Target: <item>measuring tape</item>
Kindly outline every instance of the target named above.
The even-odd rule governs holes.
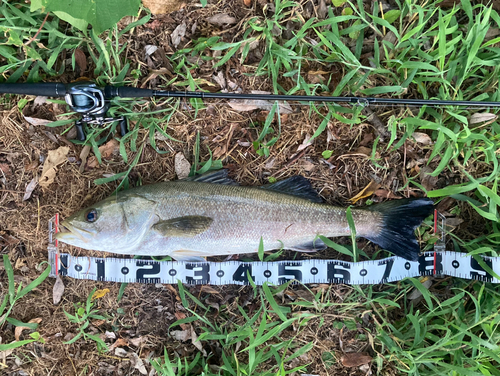
[[[72,278],[111,282],[132,283],[153,283],[174,284],[181,283],[189,285],[225,285],[229,284],[246,285],[252,282],[256,285],[270,284],[279,285],[291,281],[304,283],[345,284],[357,285],[364,284],[377,284],[397,281],[409,277],[436,276],[450,276],[494,283],[500,283],[497,277],[500,272],[500,257],[490,257],[482,256],[477,259],[464,253],[444,251],[444,233],[445,218],[435,211],[435,233],[441,234],[433,252],[427,252],[421,255],[417,261],[411,261],[395,256],[383,259],[358,262],[350,262],[335,260],[320,260],[316,259],[295,261],[253,262],[228,261],[224,262],[186,262],[115,258],[79,257],[64,253],[59,253],[57,240],[52,236],[57,232],[58,214],[49,223],[49,263],[51,267],[51,276],[67,276]]]

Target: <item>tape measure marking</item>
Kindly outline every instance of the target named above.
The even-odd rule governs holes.
[[[112,258],[77,257],[66,254],[58,254],[56,248],[49,251],[49,261],[53,267],[52,276],[58,275],[81,279],[112,282],[177,284],[178,280],[187,285],[223,285],[230,284],[249,285],[248,274],[256,285],[267,283],[278,285],[291,281],[306,283],[351,284],[377,284],[397,281],[407,277],[438,276],[446,275],[486,282],[500,283],[500,281],[484,270],[474,258],[465,254],[447,251],[443,252],[426,252],[415,263],[396,256],[380,260],[359,262],[355,263],[336,260],[312,260],[265,262],[241,262],[237,261],[194,263],[186,262]],[[500,273],[500,258],[483,257],[484,262],[496,273]]]

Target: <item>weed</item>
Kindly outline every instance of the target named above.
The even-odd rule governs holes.
[[[7,322],[15,326],[22,326],[34,330],[38,327],[38,323],[24,323],[9,316],[16,303],[23,297],[42,283],[50,273],[50,266],[47,267],[41,275],[25,287],[23,288],[21,282],[16,290],[15,285],[13,268],[7,255],[3,255],[3,261],[8,280],[8,293],[4,296],[0,306],[0,328]],[[19,341],[15,341],[9,344],[0,344],[0,351],[13,349],[38,340],[42,340],[38,332],[35,332],[29,335],[33,338],[31,339]]]
[[[87,333],[86,330],[90,325],[92,320],[106,320],[106,317],[98,314],[98,310],[93,308],[95,304],[93,301],[93,296],[96,291],[95,287],[88,297],[85,304],[81,303],[74,304],[75,314],[73,315],[65,311],[64,312],[69,321],[74,324],[78,325],[77,329],[78,333],[71,339],[64,344],[72,344],[82,337],[86,340],[89,339],[96,342],[98,350],[101,351],[108,350],[108,348],[104,341],[98,335]]]

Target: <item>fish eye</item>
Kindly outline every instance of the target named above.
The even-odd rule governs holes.
[[[86,213],[85,218],[87,221],[88,222],[95,222],[97,219],[97,213],[96,209],[91,209]]]

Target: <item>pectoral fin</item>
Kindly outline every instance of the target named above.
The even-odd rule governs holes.
[[[184,216],[158,222],[153,226],[153,230],[166,237],[193,237],[204,232],[209,228],[213,221],[213,219],[205,216]]]

